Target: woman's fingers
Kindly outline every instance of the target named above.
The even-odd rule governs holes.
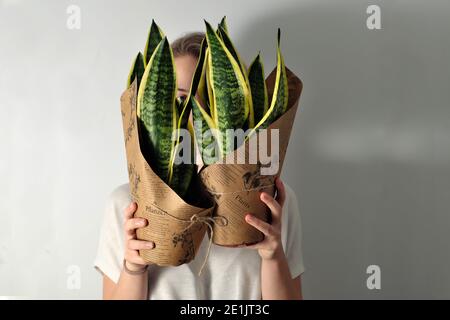
[[[262,220],[257,218],[251,214],[247,214],[245,217],[246,222],[248,223],[264,234],[265,236],[269,237],[273,237],[278,236],[278,232],[277,231],[271,224],[267,223]]]
[[[124,257],[128,262],[140,265],[145,265],[147,264],[142,257],[139,256],[139,252],[136,250],[126,250],[125,257]]]
[[[136,236],[136,229],[147,226],[147,220],[143,218],[132,218],[125,221],[124,226],[125,233],[127,237],[128,241],[130,239],[134,239]]]
[[[147,220],[144,218],[133,218],[134,213],[137,209],[137,205],[134,201],[125,209],[124,213],[125,217],[124,222],[124,229],[126,233],[135,232],[135,229],[139,228],[144,227],[147,225]]]
[[[130,218],[132,219],[128,219],[125,223],[125,230],[128,231],[133,230],[146,226],[147,222],[147,220],[143,218]]]
[[[137,208],[137,204],[133,203],[125,209],[124,231],[125,231],[126,240],[135,239],[136,237],[136,229],[147,226],[147,220],[143,218],[132,218]]]
[[[280,205],[282,208],[284,205],[285,200],[286,198],[286,192],[284,184],[281,179],[282,178],[277,177],[275,181],[277,192],[276,200]]]
[[[150,241],[142,241],[136,239],[136,229],[144,227],[148,224],[147,220],[143,218],[134,218],[134,215],[137,209],[137,204],[133,201],[129,206],[125,208],[124,213],[124,219],[125,245],[125,255],[124,257],[127,262],[132,263],[138,265],[145,265],[147,264],[144,260],[139,254],[139,250],[148,249],[153,249],[155,246],[154,242]]]
[[[132,239],[128,241],[128,249],[133,250],[134,250],[153,249],[155,246],[154,242],[150,241],[144,241]]]
[[[124,216],[125,220],[132,218],[134,214],[137,209],[137,204],[134,202],[132,202],[129,206],[125,208],[124,212]]]
[[[282,209],[281,205],[271,196],[267,193],[266,192],[262,192],[260,196],[261,201],[265,203],[269,208],[272,213],[272,219],[273,223],[277,224],[281,221]]]

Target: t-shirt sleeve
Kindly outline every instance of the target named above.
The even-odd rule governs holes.
[[[97,253],[94,263],[94,267],[103,275],[108,276],[112,281],[116,283],[118,282],[122,267],[124,255],[123,232],[123,213],[125,208],[130,204],[131,200],[128,190],[128,185],[122,185],[114,190],[109,196],[105,204],[103,219],[100,231],[100,235],[98,244]]]
[[[295,278],[302,274],[305,270],[302,247],[302,232],[301,219],[297,197],[294,191],[288,186],[286,186],[286,196],[287,196],[283,213],[282,226],[282,233],[284,249],[288,263],[292,278]]]

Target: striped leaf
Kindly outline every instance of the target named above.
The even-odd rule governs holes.
[[[189,116],[192,106],[191,101],[190,103],[191,94],[196,92],[199,86],[201,79],[204,62],[206,54],[206,40],[204,39],[201,44],[199,56],[195,70],[192,79],[190,88],[187,99],[178,98],[176,102],[177,106],[177,121],[176,132],[177,136],[174,140],[174,144],[173,153],[170,159],[169,170],[169,184],[171,184],[175,181],[179,180],[178,174],[186,174],[181,170],[176,169],[177,165],[175,163],[176,158],[179,153],[179,145],[181,144],[180,135],[180,129],[187,129]],[[182,165],[185,167],[185,170],[193,170],[193,166]],[[193,141],[191,141],[191,154],[193,158],[194,152],[193,145]],[[195,164],[192,157],[190,164]]]
[[[254,60],[250,65],[248,75],[251,91],[253,106],[255,123],[257,123],[261,120],[268,109],[268,96],[265,78],[263,63],[261,59],[259,52],[257,56]]]
[[[216,128],[213,120],[201,106],[195,97],[191,97],[192,109],[193,120],[194,126],[194,135],[204,164],[207,165],[211,164],[217,161],[216,152],[217,145],[217,141],[213,130],[217,129]]]
[[[156,24],[154,20],[152,18],[152,21],[148,35],[146,45],[144,50],[145,66],[147,65],[150,60],[150,59],[156,48],[161,41],[164,37],[164,34],[157,24]]]
[[[170,158],[173,152],[172,132],[176,128],[177,114],[175,99],[176,90],[176,76],[174,67],[173,56],[168,40],[166,37],[159,43],[146,68],[142,79],[138,94],[137,113],[142,138],[145,144],[144,147],[148,162],[157,175],[164,181],[168,182]]]
[[[223,24],[224,22],[226,27],[225,16],[222,21],[218,26],[217,32],[219,36],[223,42],[225,46],[234,58],[238,63],[242,73],[243,73],[245,77],[246,73],[246,69],[245,65],[240,57],[240,56],[232,42],[231,38],[229,36],[227,29],[223,29]]]
[[[287,75],[283,57],[281,53],[280,44],[280,29],[278,29],[277,54],[277,61],[276,78],[271,102],[270,106],[268,110],[264,116],[255,127],[255,129],[260,129],[267,128],[270,124],[276,120],[286,111],[288,103],[288,94],[289,96],[288,88]]]
[[[242,128],[245,123],[248,110],[248,100],[249,94],[244,75],[242,73],[239,65],[220,38],[216,34],[209,23],[205,21],[207,33],[206,34],[210,54],[208,55],[209,65],[208,75],[212,89],[213,103],[214,104],[211,112],[215,124],[220,133],[217,138],[220,149],[220,157],[234,150],[234,139],[227,138],[227,129]]]
[[[137,87],[138,89],[145,69],[143,56],[141,52],[139,52],[135,58],[134,60],[128,76],[127,83],[127,88],[130,88],[129,87],[133,81],[137,78]]]
[[[180,97],[175,100],[176,108],[176,117],[175,115],[176,130],[175,134],[178,135],[174,138],[172,138],[173,147],[172,148],[172,152],[169,163],[169,170],[168,183],[175,191],[183,193],[181,186],[178,185],[180,181],[180,175],[184,176],[185,174],[184,170],[194,170],[187,164],[175,164],[176,157],[183,156],[180,153],[181,146],[182,141],[180,133],[180,130],[187,129],[189,117],[190,109],[190,105],[186,105],[186,100]],[[191,159],[190,163],[191,167],[194,163]],[[193,150],[191,147],[191,154],[193,154]],[[191,181],[187,181],[188,184]],[[183,168],[182,170],[179,168]]]
[[[173,169],[172,179],[168,184],[180,197],[184,198],[186,195],[194,175],[195,169],[195,165],[192,160],[190,164],[184,163],[179,164],[174,166]],[[181,146],[177,145],[177,149]],[[178,154],[178,149],[177,152]]]
[[[179,118],[177,128],[187,128],[187,123],[190,112],[192,108],[192,105],[189,100],[191,99],[192,95],[196,93],[202,81],[202,76],[204,73],[203,69],[205,63],[207,50],[206,39],[204,39],[201,44],[201,46],[199,55],[196,66],[191,83],[190,89],[186,99],[183,99],[182,103],[180,104],[181,110],[179,110]]]
[[[201,43],[199,55],[191,84],[190,90],[187,98],[191,98],[191,94],[195,94],[197,91],[200,84],[202,80],[202,76],[204,75],[204,66],[207,54],[207,43],[206,39],[203,39]]]
[[[228,27],[226,21],[226,16],[224,16],[219,24],[219,28],[220,26],[228,35]]]
[[[239,65],[241,73],[244,77],[246,86],[248,91],[250,91],[249,79],[248,79],[246,67],[241,58],[239,54],[235,48],[226,30],[219,24],[218,31],[223,42],[228,50]],[[250,128],[254,128],[254,113],[253,109],[252,96],[248,95],[246,98],[247,107],[246,108],[246,112],[245,116],[247,120],[246,127]]]
[[[205,53],[205,55],[201,72],[201,76],[198,85],[196,93],[198,97],[198,101],[203,107],[207,109],[209,114],[210,105],[210,101],[209,97],[210,97],[207,81],[208,60],[209,50],[210,49],[206,48]],[[206,43],[204,47],[207,47]],[[191,93],[195,94],[195,91]],[[211,98],[212,96],[212,91],[211,93]]]
[[[181,128],[185,129],[187,128],[187,124],[189,117],[190,107],[187,103],[186,98],[182,97],[178,97],[176,100],[177,118],[177,129]]]
[[[183,152],[187,150],[181,147],[185,145],[181,137],[178,130],[177,131],[178,136],[174,142],[173,153],[170,162],[170,168],[168,184],[174,191],[182,197],[184,198],[189,187],[195,170],[194,155],[194,150],[193,139],[190,139],[188,146],[190,153],[190,158],[188,163],[175,163],[175,157],[183,157]],[[178,129],[186,129],[188,128],[188,124],[189,114],[188,109],[190,110],[186,103],[186,99],[178,98],[175,103],[176,104]]]
[[[206,85],[208,98],[208,102],[207,104],[209,112],[212,118],[214,119],[215,105],[214,95],[212,85],[213,87],[211,76],[210,54],[210,50],[208,47],[207,58],[208,60],[206,64]]]

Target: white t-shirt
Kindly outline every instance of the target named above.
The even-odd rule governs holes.
[[[209,238],[205,235],[195,259],[189,263],[175,267],[162,267],[155,265],[149,265],[149,299],[249,299],[256,300],[261,299],[260,270],[261,259],[256,249],[243,248],[230,248],[212,245],[207,262],[200,276],[197,275],[206,254]],[[106,205],[100,236],[97,254],[94,265],[96,269],[117,283],[122,269],[124,253],[123,224],[124,209],[132,202],[128,183],[115,189],[110,195]],[[283,210],[282,221],[282,243],[288,262],[292,278],[296,278],[305,271],[303,263],[300,215],[296,195],[289,186],[285,185],[286,189],[286,199]]]

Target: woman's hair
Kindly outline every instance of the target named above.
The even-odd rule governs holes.
[[[200,54],[201,42],[205,37],[205,33],[201,32],[190,32],[181,37],[177,38],[171,45],[174,57],[177,57],[186,55],[190,55],[196,58],[198,58]]]

